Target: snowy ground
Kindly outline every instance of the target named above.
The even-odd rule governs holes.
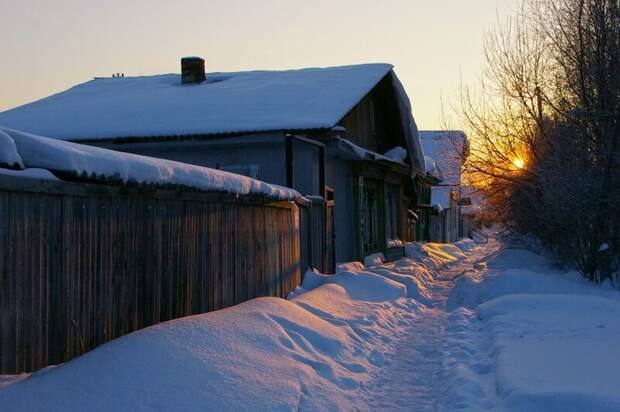
[[[0,411],[121,410],[125,411],[274,410],[574,410],[620,410],[620,292],[585,283],[575,274],[554,271],[545,259],[527,250],[506,248],[493,240],[476,247],[470,241],[452,245],[407,245],[407,258],[391,263],[365,267],[359,263],[343,265],[336,277],[310,273],[291,299],[261,298],[225,310],[163,323],[109,343],[73,361],[26,377],[0,377]]]
[[[479,262],[457,279],[450,293],[446,308],[449,314],[443,343],[445,371],[443,382],[448,389],[442,405],[445,410],[479,410],[483,408],[522,411],[620,411],[620,292],[608,286],[596,286],[581,279],[577,273],[555,271],[546,259],[529,251],[507,248],[500,250]]]

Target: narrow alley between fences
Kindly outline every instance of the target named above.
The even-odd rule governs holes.
[[[499,246],[496,240],[479,246],[462,260],[439,269],[429,290],[430,294],[429,307],[422,307],[397,344],[393,353],[387,357],[385,368],[381,370],[368,387],[362,392],[360,409],[388,411],[424,411],[436,409],[445,390],[445,367],[446,363],[444,348],[447,324],[449,320],[450,309],[448,302],[458,277],[469,272],[483,272],[486,268],[485,259],[498,250]]]

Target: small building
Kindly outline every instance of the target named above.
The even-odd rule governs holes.
[[[227,73],[205,73],[203,60],[199,58],[183,58],[182,73],[150,76],[97,78],[41,100],[0,113],[0,125],[58,139],[79,142],[120,151],[177,161],[229,171],[295,189],[303,195],[324,205],[323,224],[336,230],[327,230],[322,248],[333,251],[328,267],[333,268],[337,262],[356,260],[376,251],[394,257],[402,255],[402,240],[413,240],[415,232],[415,208],[419,195],[411,181],[425,175],[423,154],[409,99],[390,64],[367,64],[337,67],[278,71],[254,71]]]
[[[420,131],[421,140],[426,159],[427,169],[437,180],[430,190],[431,194],[430,204],[434,213],[429,213],[429,226],[428,230],[429,240],[439,242],[453,242],[464,236],[463,230],[461,205],[463,196],[462,189],[462,165],[469,152],[469,143],[465,133],[457,130],[450,130],[446,131]]]

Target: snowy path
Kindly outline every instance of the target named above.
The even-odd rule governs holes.
[[[0,376],[0,411],[62,412],[70,410],[146,412],[219,410],[236,412],[264,410],[293,411],[459,411],[506,410],[536,412],[562,411],[620,412],[620,349],[620,292],[610,286],[591,285],[574,272],[556,270],[547,258],[526,248],[492,240],[476,247],[473,242],[449,244],[407,244],[407,258],[367,268],[357,261],[342,266],[336,276],[307,272],[303,284],[290,299],[268,298],[255,299],[227,309],[165,322],[112,341],[72,361],[26,376]]]
[[[484,266],[475,265],[497,250],[498,246],[496,241],[480,246],[469,254],[467,258],[452,266],[439,271],[432,288],[432,303],[430,307],[421,309],[396,347],[395,351],[388,358],[387,365],[365,390],[361,397],[360,409],[388,411],[428,411],[437,409],[438,397],[443,391],[442,365],[444,364],[443,349],[444,332],[449,313],[446,304],[456,280],[463,273],[481,270],[484,271]]]

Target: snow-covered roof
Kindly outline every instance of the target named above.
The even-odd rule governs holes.
[[[419,135],[425,155],[431,157],[434,161],[436,168],[438,168],[443,179],[441,184],[461,184],[461,178],[462,155],[467,154],[469,145],[467,137],[465,133],[457,130],[451,131],[420,131]]]
[[[279,71],[255,71],[207,74],[207,81],[200,84],[181,84],[181,74],[112,78],[97,78],[35,102],[0,113],[0,125],[63,140],[91,140],[111,138],[168,136],[332,128],[385,76],[393,69],[390,64],[363,64],[349,66]]]
[[[49,171],[62,175],[85,178],[91,181],[128,185],[144,185],[162,187],[180,187],[209,192],[224,192],[243,195],[253,195],[282,200],[294,200],[302,197],[294,190],[232,173],[178,162],[126,153],[38,136],[10,129],[1,128],[0,135],[14,142],[20,166],[27,168],[25,172],[13,171],[7,173],[16,176],[40,177]]]
[[[43,99],[0,113],[0,125],[11,128],[62,140],[90,140],[261,132],[287,130],[332,129],[386,75],[391,74],[412,165],[423,171],[424,165],[422,152],[408,97],[389,64],[362,64],[347,66],[278,71],[255,71],[207,74],[207,81],[200,84],[181,84],[181,75],[173,74],[135,77],[97,78]]]

